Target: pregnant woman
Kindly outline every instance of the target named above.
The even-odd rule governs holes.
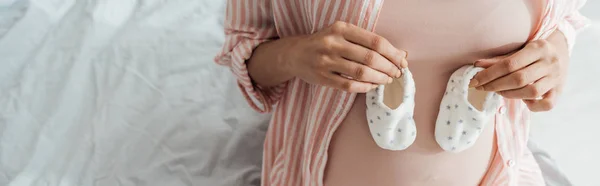
[[[262,182],[264,186],[328,186],[481,185],[544,185],[539,168],[527,147],[530,111],[546,111],[552,108],[563,86],[571,48],[577,31],[585,26],[586,20],[576,11],[584,4],[584,0],[465,0],[461,1],[407,0],[228,0],[225,27],[227,38],[222,52],[215,58],[218,64],[229,66],[238,79],[239,86],[252,107],[262,113],[273,113],[264,144]],[[486,117],[455,120],[448,119],[469,111],[480,111],[481,107],[460,109],[459,104],[445,105],[454,93],[453,83],[464,84],[464,89],[458,88],[457,92],[468,93],[469,105],[485,104],[498,95],[498,104],[485,111]],[[478,122],[476,140],[461,142],[462,146],[447,145],[442,139],[454,140],[472,133],[461,125]],[[385,123],[386,117],[403,119]],[[390,130],[384,133],[377,130],[385,125]],[[386,109],[374,111],[371,103]],[[447,130],[451,133],[458,132],[458,136],[445,136]]]

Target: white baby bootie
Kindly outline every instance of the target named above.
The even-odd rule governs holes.
[[[415,123],[413,119],[414,104],[415,86],[412,75],[406,67],[402,69],[403,76],[395,80],[390,84],[386,85],[382,85],[371,91],[366,94],[367,113],[367,120],[373,139],[379,147],[389,150],[403,150],[409,147],[414,141],[416,137],[416,130]],[[384,96],[384,92],[388,94]]]
[[[469,89],[468,85],[473,77],[484,68],[475,67],[470,64],[459,69],[453,73],[449,80],[445,94],[441,102],[440,108],[435,127],[435,137],[437,142],[443,150],[454,152],[460,152],[471,147],[477,140],[485,126],[492,121],[494,115],[502,100],[501,96],[493,92],[486,92],[473,89]]]

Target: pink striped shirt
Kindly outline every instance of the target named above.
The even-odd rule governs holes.
[[[229,66],[238,79],[238,85],[252,108],[262,113],[267,113],[274,110],[265,141],[263,155],[262,185],[268,186],[273,185],[297,186],[322,185],[323,175],[327,158],[328,146],[335,131],[352,106],[356,95],[331,88],[309,84],[296,78],[272,88],[260,88],[253,84],[249,76],[245,61],[251,56],[253,49],[263,42],[289,36],[313,33],[337,21],[344,21],[372,31],[384,0],[228,0],[225,28],[227,38],[222,51],[214,60],[219,64]],[[540,179],[538,167],[526,146],[529,130],[529,109],[519,100],[510,100],[506,99],[501,109],[507,113],[500,112],[496,116],[496,130],[498,150],[490,168],[481,185],[538,185],[544,181]],[[584,4],[586,0],[547,0],[541,26],[533,39],[547,38],[556,28],[565,34],[571,51],[577,31],[586,26],[587,20],[578,13],[578,9]]]

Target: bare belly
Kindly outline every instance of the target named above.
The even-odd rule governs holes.
[[[418,135],[414,145],[403,151],[390,151],[379,148],[374,142],[368,128],[362,121],[366,120],[364,113],[366,107],[359,103],[366,101],[363,93],[356,98],[356,103],[350,112],[348,116],[336,132],[330,145],[326,174],[325,186],[365,186],[369,185],[386,186],[426,186],[431,185],[466,186],[477,185],[486,172],[493,153],[494,135],[493,127],[489,127],[484,130],[480,138],[473,147],[459,154],[444,152],[435,142],[433,135],[433,125],[431,119],[415,116],[415,121],[430,121],[426,125],[418,123]]]
[[[387,39],[396,47],[409,52],[409,67],[414,77],[417,90],[415,100],[416,105],[414,116],[418,133],[415,143],[404,151],[390,151],[379,148],[372,139],[366,120],[365,101],[364,94],[359,94],[347,116],[335,133],[329,147],[328,161],[324,182],[326,186],[361,186],[365,185],[392,186],[417,185],[421,186],[436,185],[463,186],[478,185],[487,171],[496,148],[493,124],[485,128],[476,144],[472,148],[457,154],[443,151],[434,140],[434,129],[440,103],[449,77],[457,69],[478,59],[491,57],[511,52],[521,47],[529,37],[539,18],[541,5],[529,1],[515,0],[502,0],[480,1],[475,0],[459,1],[405,0],[386,0],[376,27],[376,32]]]

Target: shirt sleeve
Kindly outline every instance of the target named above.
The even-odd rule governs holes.
[[[558,10],[556,14],[562,16],[558,20],[557,27],[555,27],[565,35],[569,50],[569,54],[571,54],[573,47],[575,43],[578,32],[582,30],[589,25],[590,25],[590,21],[579,12],[579,11],[583,6],[587,0],[563,0],[564,6],[556,7]]]
[[[267,113],[271,111],[284,92],[287,82],[274,87],[264,88],[256,85],[249,76],[246,62],[251,56],[254,49],[263,42],[279,38],[273,22],[272,12],[270,0],[228,0],[224,24],[225,36],[225,42],[222,50],[215,58],[215,62],[221,65],[228,66],[236,77],[238,85],[249,104],[255,110],[261,113]]]

